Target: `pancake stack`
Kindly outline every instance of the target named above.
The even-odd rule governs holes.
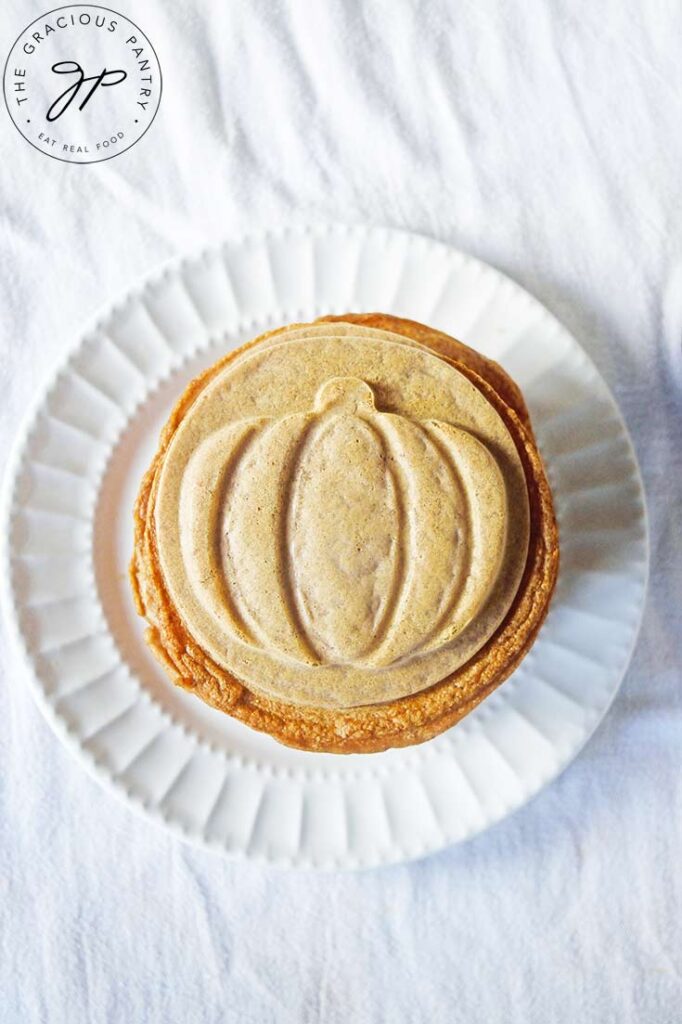
[[[427,326],[381,314],[351,314],[280,328],[230,353],[186,387],[163,431],[156,455],[142,483],[135,509],[135,544],[130,573],[138,611],[147,621],[146,641],[174,681],[218,709],[292,747],[337,753],[371,752],[425,741],[457,722],[507,678],[529,650],[546,615],[558,571],[558,538],[551,496],[522,394],[501,367],[459,342]]]

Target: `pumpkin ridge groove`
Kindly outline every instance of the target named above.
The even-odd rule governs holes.
[[[211,547],[210,557],[215,567],[217,586],[225,603],[228,614],[234,621],[248,642],[255,646],[258,641],[246,620],[237,595],[231,586],[227,575],[223,570],[226,542],[226,537],[218,522],[224,518],[230,486],[234,480],[238,467],[258,439],[264,424],[259,422],[240,441],[220,473],[216,483],[217,499],[214,504],[210,521],[209,540]]]
[[[398,528],[395,562],[389,592],[386,599],[384,611],[372,634],[370,641],[358,657],[363,660],[369,657],[386,642],[391,639],[391,628],[395,623],[397,613],[401,604],[401,599],[406,589],[406,570],[411,544],[411,533],[405,489],[400,473],[397,469],[398,460],[384,431],[376,421],[380,417],[381,426],[386,427],[385,417],[380,414],[371,420],[363,415],[363,420],[378,439],[386,458],[386,468],[392,484],[395,498]],[[396,464],[391,466],[391,460]]]
[[[254,646],[286,660],[294,660],[280,646],[260,620],[258,607],[251,607],[245,594],[241,590],[239,561],[245,557],[245,552],[236,553],[231,550],[229,529],[223,528],[223,561],[222,565],[224,582],[228,588],[229,566],[236,584],[231,589],[236,606],[249,626],[254,637]],[[282,570],[281,533],[275,538],[274,553],[273,578],[283,598],[282,603],[289,626],[295,633],[298,642],[305,652],[309,654],[309,646],[291,616],[290,604],[287,600],[286,581]],[[257,458],[260,454],[257,449],[261,446],[266,448],[271,437],[281,425],[281,419],[268,419],[260,424],[261,429],[257,431],[249,451],[245,451],[242,458],[234,464],[230,479],[238,489],[241,485],[237,478],[237,472],[248,455]],[[229,519],[231,511],[229,494],[227,490],[223,493],[222,512],[224,519]],[[243,469],[243,473],[250,475],[251,466],[247,465]]]
[[[279,564],[279,580],[285,600],[284,604],[292,626],[315,664],[321,664],[323,659],[313,640],[307,627],[302,609],[303,602],[297,584],[295,567],[292,555],[291,536],[294,524],[294,510],[297,504],[297,489],[299,482],[304,454],[316,432],[315,428],[319,425],[313,417],[308,417],[293,452],[290,456],[287,470],[282,477],[282,500],[278,540]]]
[[[416,654],[423,650],[429,643],[443,628],[455,609],[462,595],[462,586],[470,572],[473,556],[471,545],[467,543],[458,573],[453,578],[449,586],[450,593],[432,628],[412,652]],[[471,538],[471,510],[470,499],[464,486],[459,469],[448,448],[423,424],[415,424],[440,457],[447,469],[453,484],[458,492],[464,507],[464,530],[466,538]],[[462,625],[463,630],[468,623]]]

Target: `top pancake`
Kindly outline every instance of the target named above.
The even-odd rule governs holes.
[[[256,693],[302,706],[345,708],[368,706],[417,694],[458,670],[486,643],[507,614],[519,586],[528,554],[529,514],[526,478],[514,439],[493,405],[464,374],[411,337],[343,321],[295,327],[274,334],[230,360],[208,381],[179,422],[158,472],[154,509],[156,545],[165,587],[183,625],[214,661]]]

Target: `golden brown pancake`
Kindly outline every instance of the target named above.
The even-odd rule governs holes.
[[[499,366],[446,335],[419,324],[380,314],[347,315],[271,331],[221,360],[189,385],[172,413],[138,497],[131,577],[139,613],[148,619],[147,641],[174,681],[221,710],[295,747],[332,752],[367,752],[422,742],[458,721],[510,674],[530,647],[546,614],[558,567],[558,542],[551,497],[520,391]]]

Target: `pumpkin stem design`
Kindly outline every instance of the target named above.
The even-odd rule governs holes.
[[[375,411],[375,403],[374,394],[370,386],[364,381],[358,378],[350,377],[334,377],[324,382],[317,392],[314,405],[315,410],[319,412],[325,411],[337,406],[350,415],[354,414],[371,413]]]

